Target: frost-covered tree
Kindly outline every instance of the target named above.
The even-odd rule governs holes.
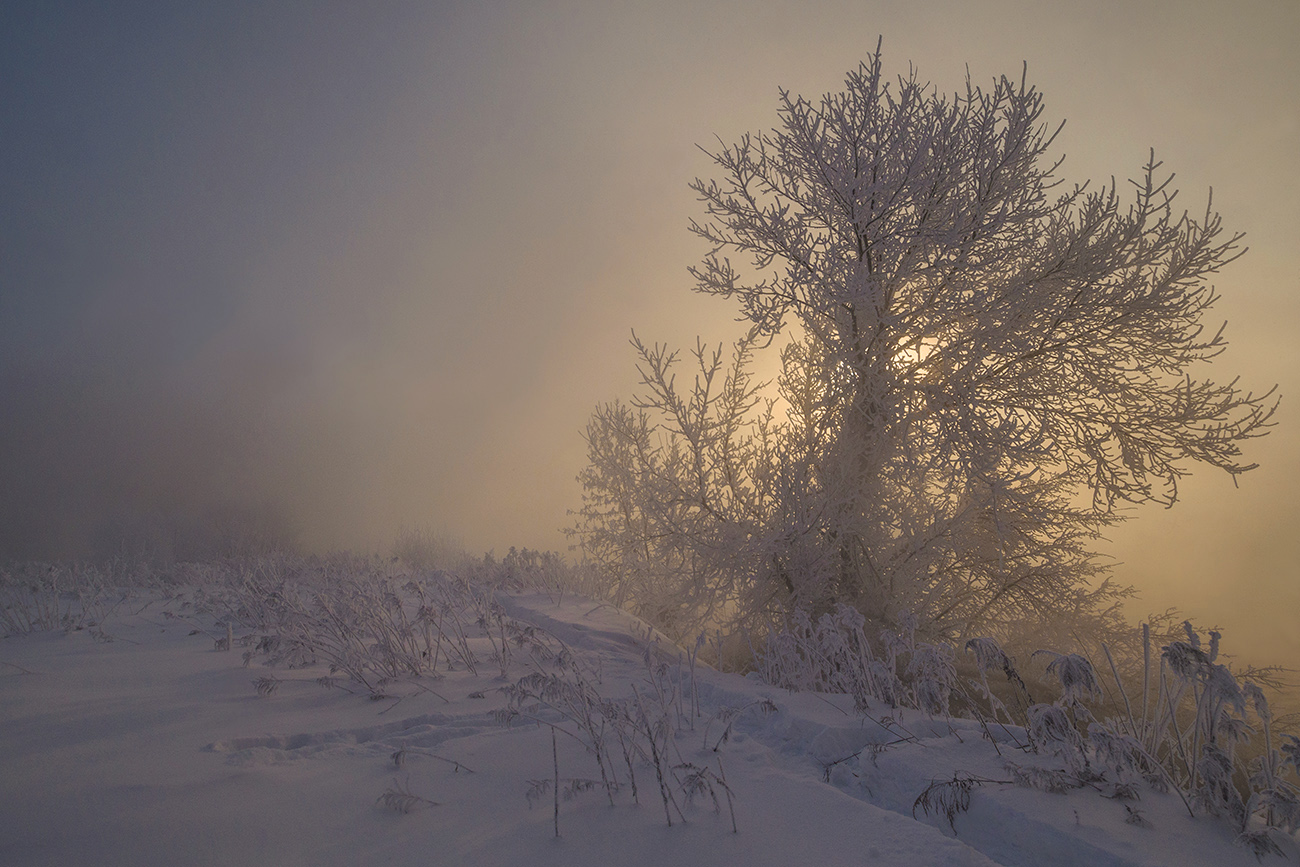
[[[700,347],[694,386],[683,392],[673,378],[675,354],[637,342],[646,391],[633,404],[601,407],[588,430],[591,464],[581,477],[587,497],[575,532],[589,556],[607,569],[620,594],[659,622],[691,629],[706,620],[762,618],[798,607],[815,611],[846,602],[881,624],[909,611],[930,631],[955,635],[1068,611],[1096,614],[1115,596],[1092,552],[1093,543],[1126,505],[1177,500],[1179,480],[1197,463],[1242,474],[1241,442],[1266,432],[1277,399],[1206,378],[1205,364],[1225,348],[1222,328],[1206,329],[1205,316],[1217,298],[1208,278],[1241,253],[1240,235],[1226,234],[1210,205],[1198,218],[1174,208],[1175,191],[1153,154],[1129,189],[1063,185],[1050,152],[1060,127],[1044,123],[1042,96],[1021,77],[944,95],[915,77],[886,78],[879,49],[846,79],[845,90],[812,101],[780,91],[779,126],[709,153],[720,177],[692,182],[707,213],[690,228],[713,249],[692,272],[699,291],[732,299],[753,328],[728,365]],[[745,365],[785,334],[775,398],[763,400]]]

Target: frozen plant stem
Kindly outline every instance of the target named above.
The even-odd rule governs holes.
[[[671,813],[669,808],[671,793],[666,783],[663,767],[668,757],[660,755],[655,732],[644,703],[634,683],[633,692],[636,699],[641,719],[650,749],[652,761],[654,765],[664,807],[667,825],[672,827]]]
[[[554,727],[551,728],[553,755],[553,820],[555,837],[559,839],[560,835],[558,822],[559,804],[559,796],[558,755],[558,749],[556,735]]]
[[[727,800],[733,833],[738,833],[734,809],[734,804],[731,790],[726,780],[721,755],[718,756],[719,770],[719,777]]]

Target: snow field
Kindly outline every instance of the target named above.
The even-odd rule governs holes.
[[[492,663],[385,684],[383,699],[319,685],[325,666],[273,667],[213,648],[211,615],[164,616],[177,599],[135,602],[104,627],[112,642],[96,641],[86,630],[13,636],[0,641],[0,860],[5,865],[457,864],[490,865],[826,864],[939,865],[1224,865],[1256,863],[1223,822],[1189,818],[1177,797],[1143,789],[1137,807],[1148,826],[1127,823],[1127,806],[1088,789],[1053,795],[998,782],[973,787],[969,809],[953,819],[912,809],[928,785],[962,775],[1009,781],[1003,762],[1051,762],[1002,743],[1000,756],[974,721],[932,720],[914,711],[871,708],[875,720],[894,714],[887,728],[857,715],[847,697],[793,692],[696,663],[692,698],[689,666],[653,630],[621,611],[589,600],[497,591],[495,600],[508,617],[567,647],[591,688],[608,700],[652,693],[649,659],[682,691],[671,712],[672,761],[723,772],[733,796],[737,834],[724,797],[674,795],[681,814],[669,828],[650,764],[637,761],[638,803],[634,804],[620,759],[610,762],[621,782],[612,807],[599,786],[559,802],[559,838],[554,835],[553,793],[526,798],[535,780],[599,779],[595,758],[577,739],[560,734],[552,756],[551,728],[523,718],[503,727],[497,717],[511,702],[504,688],[528,673],[555,669],[536,653],[515,652],[506,679]],[[275,678],[275,690],[261,696],[253,681]],[[542,709],[535,716],[562,726],[565,719]],[[873,750],[896,739],[901,727],[914,739]]]

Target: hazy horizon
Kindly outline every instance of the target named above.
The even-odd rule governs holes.
[[[1246,450],[1261,467],[1238,480],[1199,469],[1174,510],[1144,509],[1112,534],[1117,579],[1143,590],[1132,616],[1173,606],[1225,629],[1225,647],[1284,661],[1300,656],[1299,534],[1300,434],[1289,403],[1300,390],[1300,286],[1295,257],[1300,215],[1295,143],[1300,137],[1300,6],[1292,2],[884,3],[546,3],[430,3],[383,10],[346,3],[127,4],[11,3],[0,18],[0,558],[80,556],[128,545],[200,549],[230,527],[296,540],[306,549],[386,549],[404,528],[448,535],[475,553],[514,546],[561,550],[585,454],[581,433],[596,403],[631,394],[637,382],[628,333],[679,344],[731,340],[739,331],[728,303],[694,295],[686,270],[705,250],[685,229],[700,208],[686,184],[711,169],[699,146],[774,125],[778,86],[813,96],[835,89],[883,34],[886,70],[905,74],[910,64],[942,91],[1022,72],[1044,93],[1047,119],[1068,121],[1057,143],[1067,182],[1136,176],[1152,147],[1177,178],[1182,207],[1202,211],[1211,187],[1227,231],[1244,231],[1250,251],[1217,280],[1230,347],[1212,373],[1284,395],[1275,431]]]

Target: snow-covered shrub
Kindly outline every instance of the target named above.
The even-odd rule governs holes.
[[[793,611],[782,630],[772,632],[755,651],[755,667],[768,683],[794,690],[843,693],[852,696],[858,709],[864,711],[875,701],[894,707],[911,704],[914,694],[900,675],[909,670],[909,664],[900,660],[900,655],[910,657],[915,648],[914,633],[881,633],[874,642],[867,637],[865,617],[848,605],[840,605],[814,621],[804,610]],[[936,700],[945,693],[945,686],[923,689]],[[931,668],[942,669],[942,664],[926,665],[918,663],[914,670],[928,672]]]
[[[1152,785],[1174,788],[1193,812],[1222,816],[1237,826],[1241,842],[1259,853],[1271,850],[1266,836],[1269,828],[1295,833],[1300,817],[1300,774],[1277,748],[1273,715],[1264,689],[1274,671],[1253,669],[1236,672],[1220,661],[1220,634],[1212,631],[1206,643],[1189,622],[1183,623],[1183,636],[1162,646],[1156,659],[1148,626],[1143,627],[1141,676],[1124,677],[1108,649],[1104,648],[1121,705],[1119,714],[1102,720],[1094,714],[1087,731],[1095,767],[1121,782],[1125,776],[1139,775]]]
[[[956,833],[956,817],[970,809],[971,793],[976,787],[992,784],[999,784],[1004,781],[991,780],[967,774],[955,774],[951,779],[933,781],[915,800],[912,807],[912,814],[915,818],[918,808],[927,814],[939,814],[943,816],[954,833]]]
[[[11,568],[0,571],[0,624],[6,636],[73,628],[78,621],[79,607],[76,595],[65,591],[64,584],[69,583],[62,571],[51,565],[43,569],[37,564],[32,564],[17,576]]]
[[[400,530],[391,547],[391,552],[402,564],[418,572],[430,572],[438,570],[457,570],[467,565],[472,559],[457,540],[448,535],[426,529],[407,528]]]
[[[303,665],[322,661],[375,696],[382,695],[387,682],[404,678],[438,677],[444,671],[459,668],[477,674],[484,653],[503,676],[509,671],[517,647],[546,656],[553,653],[534,629],[511,621],[496,600],[494,589],[442,571],[413,575],[379,559],[337,556],[329,558],[281,558],[253,561],[232,569],[223,582],[204,588],[200,605],[220,617],[232,619],[257,637],[245,655],[246,663],[259,656],[272,664]]]
[[[1058,704],[1036,704],[1029,709],[1027,732],[1031,744],[1039,751],[1045,751],[1060,758],[1072,774],[1078,777],[1088,772],[1088,761],[1082,737],[1064,708]]]
[[[955,651],[951,645],[940,643],[917,643],[911,651],[907,666],[907,676],[916,706],[931,715],[945,715],[949,714],[950,698],[956,683],[956,672],[954,664]]]
[[[1026,684],[1012,658],[995,639],[989,636],[981,636],[967,640],[963,649],[974,656],[978,681],[969,680],[970,689],[962,694],[968,697],[972,692],[981,699],[993,722],[1012,724],[1024,719],[1029,707],[1033,703]],[[1000,688],[996,691],[989,681],[989,674],[1004,676]],[[972,710],[976,710],[975,705],[970,705]]]
[[[1069,708],[1083,707],[1086,699],[1096,700],[1100,698],[1102,693],[1095,671],[1090,661],[1077,653],[1062,654],[1047,650],[1042,650],[1035,652],[1052,656],[1052,660],[1046,667],[1047,673],[1056,676],[1060,684],[1061,696],[1060,702]]]
[[[685,818],[683,806],[706,794],[716,810],[721,810],[720,793],[725,797],[735,831],[733,796],[718,756],[718,770],[684,759],[677,742],[684,725],[693,729],[699,710],[695,703],[694,670],[679,657],[675,660],[655,643],[648,644],[644,654],[645,674],[641,688],[633,683],[631,696],[605,696],[583,661],[566,652],[555,657],[552,672],[535,671],[506,688],[509,704],[496,715],[503,725],[525,720],[540,724],[582,745],[595,761],[603,789],[612,807],[616,795],[627,786],[635,803],[641,803],[637,770],[652,771],[667,825]],[[533,781],[529,800],[535,800],[541,781]],[[728,738],[726,730],[715,742],[714,751]],[[561,781],[557,764],[554,784]],[[558,800],[555,804],[558,835]]]
[[[89,629],[96,637],[110,641],[110,637],[103,629],[103,623],[133,591],[104,570],[87,564],[27,562],[0,568],[0,637],[48,631]]]
[[[843,605],[815,620],[797,611],[756,650],[756,670],[771,683],[791,689],[843,693],[853,696],[860,713],[869,716],[875,703],[941,715],[951,712],[976,718],[993,741],[991,726],[1000,726],[1012,742],[1062,764],[1061,768],[1008,760],[1005,765],[1014,783],[1052,793],[1088,785],[1118,800],[1137,798],[1142,785],[1178,793],[1191,813],[1224,817],[1235,825],[1243,843],[1261,851],[1268,849],[1261,828],[1295,833],[1300,826],[1300,738],[1286,732],[1279,739],[1264,688],[1270,671],[1248,670],[1238,675],[1219,660],[1219,633],[1205,641],[1186,623],[1180,636],[1153,653],[1150,625],[1144,625],[1137,643],[1139,662],[1115,656],[1109,647],[1101,645],[1111,677],[1108,684],[1091,660],[1079,652],[1038,651],[1034,655],[1048,658],[1037,692],[1055,682],[1055,701],[1035,703],[1013,659],[994,638],[969,639],[963,647],[974,658],[973,670],[957,667],[955,649],[941,642],[916,642],[914,632],[866,634],[863,616]],[[917,806],[943,812],[969,795],[969,787],[956,778],[933,789]],[[1001,673],[1015,701],[1008,703],[989,682],[988,673]],[[1261,733],[1263,742],[1252,747],[1252,738]]]
[[[448,571],[475,585],[495,589],[504,589],[516,592],[544,593],[559,603],[568,593],[596,599],[608,599],[611,595],[610,584],[600,574],[598,569],[591,563],[572,563],[558,552],[513,547],[499,560],[490,552],[479,559],[465,559],[454,569]]]

